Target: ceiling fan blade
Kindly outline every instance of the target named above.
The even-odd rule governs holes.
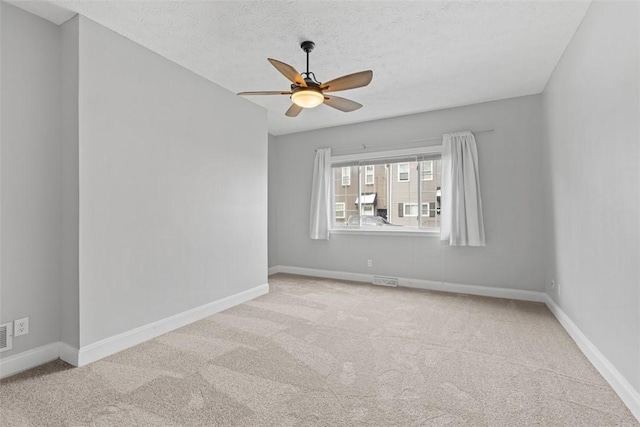
[[[325,83],[321,84],[320,88],[325,92],[330,92],[346,90],[367,86],[371,81],[374,73],[370,70],[360,72],[347,75],[337,78]]]
[[[292,82],[299,86],[304,87],[308,87],[305,81],[299,73],[291,66],[283,62],[270,58],[267,60],[280,72],[288,79]]]
[[[362,104],[352,101],[348,99],[335,96],[325,96],[324,104],[341,111],[345,112],[349,112],[354,111],[362,107]]]
[[[241,92],[236,95],[291,95],[292,92],[288,91],[289,92],[281,91],[251,91],[247,92]]]
[[[289,117],[295,117],[299,115],[299,114],[303,109],[303,107],[301,107],[295,103],[294,102],[286,112],[285,115]]]

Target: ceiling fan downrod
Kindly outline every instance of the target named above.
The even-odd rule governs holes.
[[[308,41],[303,41],[300,46],[306,54],[306,72],[301,74],[304,74],[307,79],[310,79],[310,75],[314,74],[309,72],[309,53],[314,49],[315,45],[315,43],[307,40]],[[314,75],[313,81],[316,82],[315,75]]]

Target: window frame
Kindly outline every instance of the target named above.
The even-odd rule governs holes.
[[[436,218],[437,216],[437,203],[435,202],[422,202],[421,206],[422,212],[421,217],[424,218]],[[425,206],[426,208],[426,215],[425,212]]]
[[[433,161],[432,159],[428,160],[423,160],[421,161],[420,170],[421,181],[433,181],[434,178]],[[429,164],[430,164],[429,172],[427,173],[425,172],[424,165],[428,163]],[[429,176],[426,179],[425,176]]]
[[[360,204],[361,214],[361,216],[375,216],[374,207],[372,204]],[[371,213],[367,213],[367,212],[369,209]]]
[[[334,202],[334,217],[337,219],[346,219],[346,203],[344,202]],[[337,214],[339,211],[337,207],[338,205],[342,205],[342,215],[340,218]]]
[[[412,218],[416,218],[419,216],[418,209],[418,203],[403,203],[403,217]],[[415,214],[408,213],[407,211],[407,207],[410,207],[415,208]]]
[[[351,184],[351,166],[345,166],[347,167],[342,167],[341,182],[342,186],[350,186]],[[347,173],[345,176],[345,171],[347,171]]]
[[[397,163],[397,178],[398,182],[410,182],[410,163],[408,162],[400,162],[402,163]],[[401,174],[403,174],[406,173],[407,175],[407,179],[405,180],[401,179]],[[406,172],[401,172],[401,166],[406,166]]]
[[[365,185],[373,185],[375,182],[375,165],[365,165]],[[369,177],[371,177],[371,179],[369,182]]]
[[[368,161],[374,161],[378,164],[389,163],[393,164],[408,163],[396,160],[409,157],[417,157],[418,169],[418,176],[421,176],[421,167],[425,157],[429,157],[433,160],[441,159],[442,153],[442,145],[432,145],[426,147],[378,151],[370,153],[364,153],[340,155],[335,155],[330,158],[330,166],[332,170],[337,167],[349,167],[354,166],[358,167],[358,195],[364,190],[361,176]],[[440,227],[422,227],[422,220],[421,209],[418,208],[419,215],[417,217],[416,226],[402,226],[397,228],[391,227],[382,229],[371,226],[362,225],[349,227],[341,225],[335,223],[335,219],[331,219],[330,234],[386,235],[391,236],[415,236],[434,237],[440,235]],[[417,201],[418,207],[422,206],[422,180],[418,179]],[[331,202],[335,203],[335,190],[337,182],[332,179],[331,190]],[[340,166],[349,162],[350,166]],[[388,178],[393,179],[392,172]],[[409,182],[410,180],[410,166],[409,169]]]

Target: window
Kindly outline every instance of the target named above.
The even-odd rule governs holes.
[[[404,203],[403,206],[403,217],[417,217],[418,215],[418,207],[417,203]]]
[[[427,203],[423,203],[422,206],[422,217],[429,218],[435,218],[436,216],[436,203],[434,202],[429,202]]]
[[[398,182],[409,182],[410,173],[409,170],[409,163],[399,163],[398,166]]]
[[[336,208],[332,227],[332,231],[348,230],[372,232],[397,233],[438,230],[440,223],[439,207],[440,169],[440,147],[433,146],[419,149],[411,149],[346,155],[332,157],[331,162],[333,180],[332,191],[332,202]],[[421,179],[411,179],[412,173]]]
[[[374,209],[373,205],[361,205],[362,209],[362,215],[365,216],[373,216],[374,214]]]
[[[425,161],[421,161],[421,180],[424,181],[432,181],[433,179],[433,160],[429,160]]]
[[[342,170],[342,186],[349,186],[351,181],[351,167],[343,167]]]
[[[375,170],[374,165],[368,165],[366,166],[365,167],[365,184],[367,185],[374,184],[375,178],[374,172]]]

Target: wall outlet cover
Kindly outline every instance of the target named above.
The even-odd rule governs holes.
[[[15,320],[14,325],[14,337],[19,337],[17,336],[25,335],[29,333],[29,318],[27,317],[25,318]]]

